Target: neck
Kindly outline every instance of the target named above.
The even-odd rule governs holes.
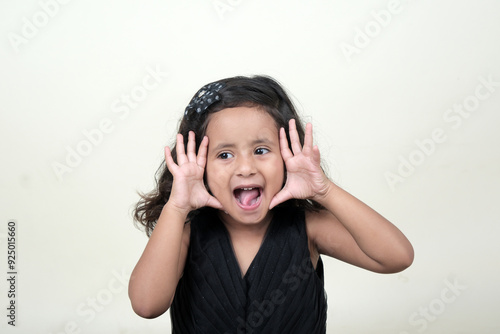
[[[231,237],[244,237],[248,238],[255,237],[262,237],[266,233],[272,220],[273,214],[270,210],[267,215],[262,221],[254,223],[247,224],[239,222],[235,220],[230,216],[222,211],[219,211],[218,215],[222,222],[225,226]]]

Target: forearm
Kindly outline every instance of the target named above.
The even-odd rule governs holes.
[[[183,240],[183,231],[187,213],[176,209],[167,203],[164,207],[153,232],[152,233],[144,251],[132,273],[129,284],[129,296],[131,300],[134,311],[138,314],[144,317],[150,318],[158,316],[166,311],[169,307],[175,291],[180,275],[180,259]]]
[[[409,266],[413,260],[413,248],[411,244],[402,232],[390,222],[370,207],[333,183],[329,181],[328,189],[327,193],[318,200],[328,211],[334,215],[351,235],[363,253],[379,264],[382,272],[392,272],[399,271]]]

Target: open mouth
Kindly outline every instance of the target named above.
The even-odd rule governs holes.
[[[261,200],[262,188],[258,187],[244,187],[242,188],[238,188],[234,190],[234,196],[239,206],[244,209],[252,209],[258,206]]]

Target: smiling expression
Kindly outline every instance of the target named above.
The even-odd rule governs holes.
[[[274,195],[282,188],[284,180],[284,164],[280,151],[278,129],[274,120],[267,112],[255,107],[237,107],[224,109],[211,115],[206,131],[209,141],[206,169],[206,177],[209,190],[222,204],[227,215],[223,215],[223,220],[227,223],[253,224],[266,223],[270,218],[269,204]]]

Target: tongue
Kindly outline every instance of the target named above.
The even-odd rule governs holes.
[[[255,188],[251,190],[247,190],[239,189],[236,193],[236,195],[240,203],[244,205],[245,206],[249,206],[254,204],[259,196],[259,190]]]

